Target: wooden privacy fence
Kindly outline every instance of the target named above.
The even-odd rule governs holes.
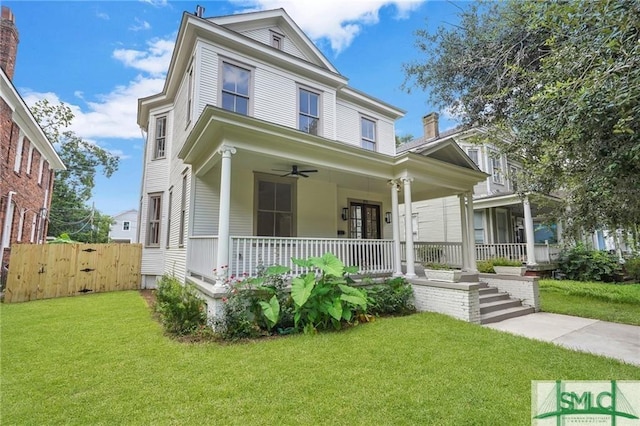
[[[78,295],[92,293],[136,289],[140,288],[141,274],[141,260],[142,246],[138,244],[14,244],[11,248],[11,253],[5,297],[7,303]]]

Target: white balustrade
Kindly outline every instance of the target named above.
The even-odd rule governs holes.
[[[193,236],[189,237],[187,250],[188,254],[187,263],[187,269],[191,274],[214,280],[216,275],[214,270],[217,253],[218,236]]]

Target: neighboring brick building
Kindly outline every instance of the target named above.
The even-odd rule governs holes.
[[[46,236],[54,175],[54,170],[64,169],[64,165],[12,82],[15,66],[18,41],[18,33],[11,10],[7,6],[2,6],[0,28],[0,254],[3,261],[8,261],[8,251],[13,243],[42,243]]]

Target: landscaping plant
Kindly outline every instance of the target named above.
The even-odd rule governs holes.
[[[413,304],[413,291],[411,285],[402,277],[397,277],[392,279],[387,280],[382,284],[365,289],[367,296],[367,314],[376,316],[385,315],[405,315],[415,312],[415,307]]]
[[[626,260],[624,267],[627,274],[632,280],[632,281],[636,283],[640,283],[640,257],[633,257]]]
[[[162,324],[168,332],[178,335],[186,335],[194,332],[199,328],[205,325],[207,321],[204,301],[197,296],[195,290],[192,285],[188,284],[182,285],[174,276],[164,275],[159,282],[156,297],[156,302],[155,309],[160,316]]]
[[[367,298],[365,292],[349,285],[354,281],[345,274],[357,272],[357,267],[347,267],[334,255],[329,252],[320,257],[310,257],[306,259],[292,259],[293,263],[304,268],[309,268],[313,270],[292,280],[291,295],[295,305],[294,312],[294,323],[296,328],[303,330],[305,334],[313,333],[320,329],[325,329],[332,325],[336,330],[340,328],[343,321],[350,322],[358,310],[366,311],[367,305]],[[315,275],[317,269],[319,276]]]
[[[621,271],[620,265],[615,255],[602,251],[588,249],[585,245],[580,243],[573,247],[564,250],[560,253],[558,261],[558,268],[569,280],[584,281],[599,281],[610,282],[615,280],[615,276]]]

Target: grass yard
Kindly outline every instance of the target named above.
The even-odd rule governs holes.
[[[606,358],[580,353],[458,321],[438,314],[419,314],[406,317],[388,318],[340,332],[311,336],[299,335],[232,345],[179,343],[164,336],[138,292],[121,292],[48,300],[1,306],[1,420],[3,425],[88,424],[188,425],[193,424],[346,424],[530,425],[530,388],[532,379],[640,380],[640,368]]]
[[[640,284],[633,284],[625,285],[594,282],[562,281],[552,280],[540,280],[540,287],[541,307],[542,311],[569,315],[635,325],[640,325]]]

